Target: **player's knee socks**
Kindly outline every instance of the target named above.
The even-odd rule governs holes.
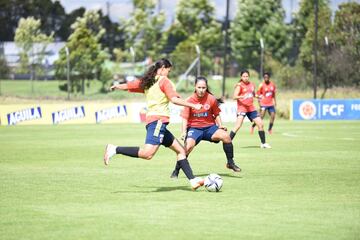
[[[233,139],[235,137],[236,133],[232,131],[230,133],[230,138]]]
[[[137,158],[139,157],[138,153],[140,148],[138,147],[117,147],[116,149],[116,153],[119,154],[125,155],[128,156]]]
[[[186,176],[189,180],[195,178],[195,176],[194,176],[191,168],[189,163],[187,159],[181,159],[183,160],[178,160],[178,162],[181,168]]]
[[[175,170],[178,172],[180,171],[181,167],[179,161],[176,162]]]
[[[262,131],[258,131],[259,136],[262,144],[266,143],[265,137],[265,133],[262,129]]]
[[[252,126],[253,129],[256,125],[256,123],[253,123]]]
[[[273,126],[273,123],[269,123],[269,127],[268,130],[271,130]]]
[[[233,150],[233,146],[232,142],[230,143],[223,143],[223,149],[225,153],[227,160],[228,164],[234,164],[234,160],[233,159],[234,155]]]

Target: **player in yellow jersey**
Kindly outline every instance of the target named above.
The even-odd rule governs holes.
[[[161,59],[151,66],[144,76],[137,80],[122,84],[115,85],[110,88],[112,90],[127,90],[130,92],[135,92],[144,93],[146,97],[147,107],[148,111],[146,115],[146,128],[147,132],[145,144],[142,148],[138,147],[130,147],[116,146],[109,143],[106,147],[104,157],[105,166],[109,164],[110,158],[116,154],[120,154],[136,158],[142,158],[149,161],[156,153],[161,145],[168,147],[176,153],[178,163],[190,182],[192,188],[195,190],[204,184],[204,179],[194,176],[191,168],[186,156],[186,152],[184,148],[180,143],[167,128],[170,117],[169,102],[178,105],[192,108],[198,110],[202,108],[202,104],[195,104],[187,102],[181,98],[176,91],[173,83],[168,79],[168,75],[171,70],[172,65],[170,61],[166,59]]]

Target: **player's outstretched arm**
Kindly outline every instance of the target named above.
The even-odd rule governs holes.
[[[170,100],[173,104],[181,106],[188,107],[198,110],[200,110],[202,108],[202,104],[193,104],[186,101],[185,100],[178,97],[172,97]]]
[[[113,85],[110,87],[110,91],[119,90],[128,90],[128,86],[127,83],[122,83],[124,84],[119,84]]]

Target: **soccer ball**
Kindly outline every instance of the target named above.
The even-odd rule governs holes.
[[[217,174],[212,173],[205,178],[204,185],[207,190],[207,191],[212,192],[219,192],[223,184],[223,179]]]

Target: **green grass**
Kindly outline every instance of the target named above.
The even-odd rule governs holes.
[[[244,171],[237,175],[224,168],[225,162],[221,144],[201,143],[189,157],[195,173],[202,176],[212,173],[219,173],[225,181],[220,193],[209,193],[202,189],[196,192],[191,191],[187,180],[182,173],[178,180],[171,180],[169,176],[175,163],[173,152],[163,147],[151,161],[116,156],[108,167],[103,166],[102,157],[105,144],[109,142],[121,145],[139,145],[143,143],[145,134],[144,126],[140,124],[31,126],[0,127],[0,239],[194,239],[345,239],[360,239],[360,125],[358,121],[334,122],[299,122],[277,121],[272,135],[266,137],[274,149],[260,149],[257,134],[250,135],[248,130],[249,124],[245,124],[238,134],[234,143],[236,161]],[[180,125],[170,125],[170,129],[178,136]]]

